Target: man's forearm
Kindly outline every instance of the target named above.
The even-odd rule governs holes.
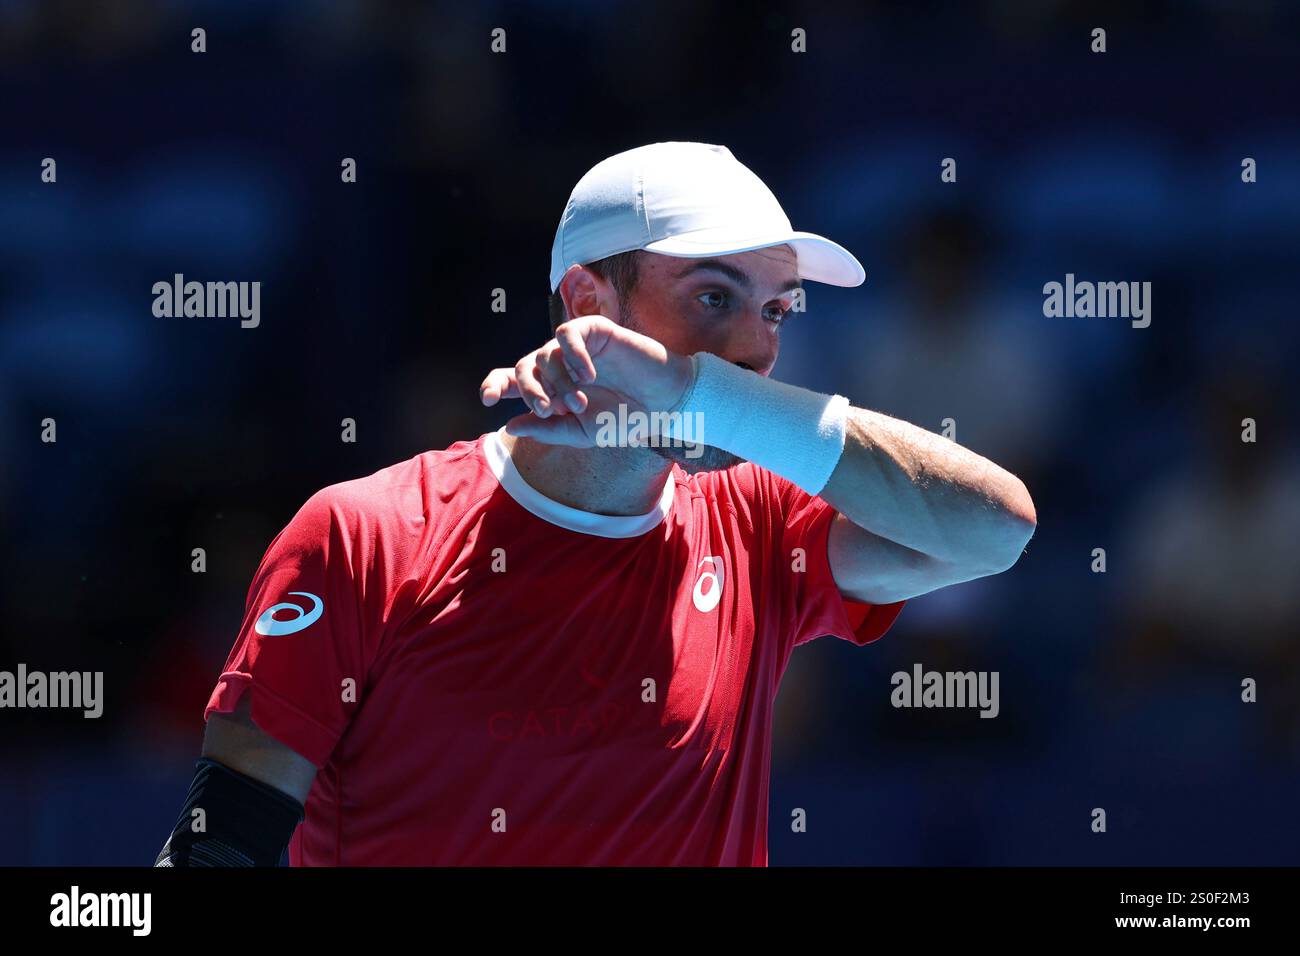
[[[711,355],[697,354],[695,380],[678,403],[678,410],[698,413],[703,421],[703,440],[781,475],[828,502],[858,527],[917,552],[978,575],[1003,571],[1014,563],[1035,529],[1036,517],[1033,503],[1022,481],[981,456],[931,432],[895,418],[851,406],[842,398],[827,396],[741,370]]]
[[[1013,564],[1034,532],[1037,512],[1022,481],[985,458],[945,438],[907,422],[853,406],[847,416],[844,451],[820,497],[861,528],[922,553],[952,563],[997,573]]]

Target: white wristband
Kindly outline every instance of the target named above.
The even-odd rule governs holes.
[[[661,416],[663,434],[674,440],[696,442],[719,448],[784,477],[811,495],[821,493],[844,451],[848,399],[838,395],[829,396],[766,378],[705,351],[690,356],[696,373],[693,385],[668,415]]]

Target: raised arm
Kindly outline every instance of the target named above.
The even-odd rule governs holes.
[[[1021,480],[978,454],[914,425],[851,405],[843,397],[825,395],[774,380],[703,352],[688,357],[672,353],[658,342],[596,315],[565,322],[551,341],[510,369],[493,369],[480,390],[486,405],[511,396],[523,399],[533,412],[510,421],[513,433],[559,444],[595,445],[599,425],[582,388],[595,384],[626,398],[638,408],[661,415],[664,434],[679,439],[692,436],[685,425],[689,415],[702,424],[702,441],[770,470],[826,501],[839,512],[827,546],[833,574],[844,596],[877,604],[894,602],[955,583],[1004,571],[1015,563],[1036,528],[1036,510]]]
[[[820,497],[841,513],[830,533],[830,562],[837,584],[846,596],[873,603],[890,603],[956,583],[1003,572],[1013,566],[1036,529],[1035,505],[1022,481],[989,460],[949,440],[917,426],[868,410],[851,407],[847,413],[844,450]]]

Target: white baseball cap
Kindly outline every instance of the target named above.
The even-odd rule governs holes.
[[[859,285],[866,279],[863,267],[847,249],[822,236],[794,230],[774,195],[752,171],[738,161],[725,146],[686,142],[661,142],[632,149],[604,159],[585,174],[574,187],[557,228],[551,255],[550,284],[553,293],[569,268],[635,249],[679,257],[698,258],[731,254],[788,243],[796,253],[799,277],[847,288]]]

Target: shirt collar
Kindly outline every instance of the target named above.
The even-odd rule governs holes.
[[[645,514],[628,516],[603,515],[574,508],[547,497],[527,483],[511,460],[502,440],[503,429],[483,435],[482,448],[489,467],[503,489],[520,505],[534,515],[552,524],[575,532],[609,538],[628,538],[640,536],[658,526],[670,513],[675,494],[674,470],[669,471],[664,487],[656,506]]]

